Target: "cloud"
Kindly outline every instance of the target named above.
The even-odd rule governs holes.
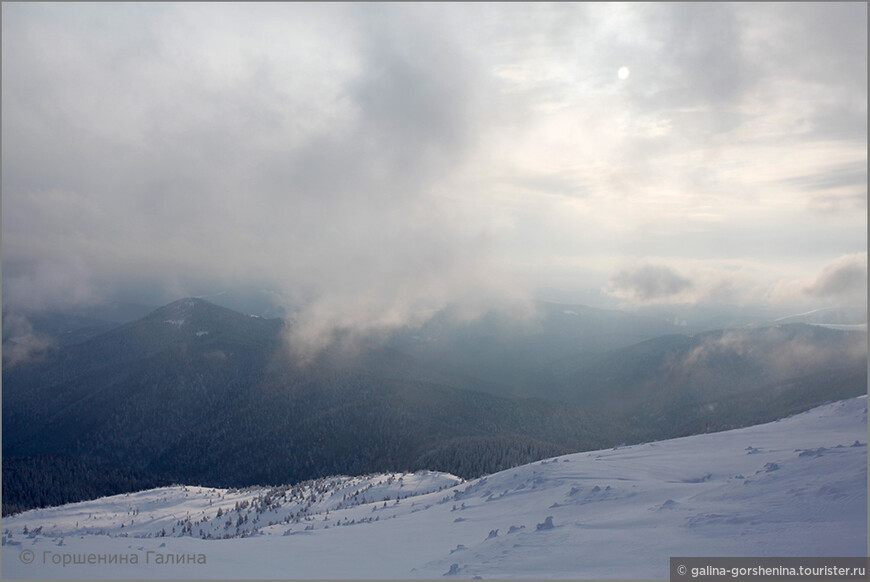
[[[657,265],[645,265],[632,269],[625,269],[616,274],[611,281],[616,293],[624,293],[637,299],[644,301],[654,300],[672,297],[692,288],[692,281],[679,275],[669,267]]]
[[[815,298],[837,299],[855,297],[867,294],[867,253],[858,253],[841,257],[827,264],[812,284],[804,288],[805,293]]]
[[[867,358],[867,334],[855,334],[848,336],[815,335],[812,330],[777,326],[751,330],[726,330],[720,335],[706,335],[701,343],[674,364],[683,370],[703,369],[710,366],[721,368],[724,362],[734,362],[738,357],[749,366],[754,366],[768,374],[770,380],[796,376],[825,368],[841,368],[862,363]]]
[[[3,100],[22,115],[3,131],[10,171],[4,173],[4,250],[23,261],[67,249],[84,257],[82,263],[117,281],[147,278],[162,280],[167,294],[194,288],[198,282],[266,281],[280,291],[297,313],[291,341],[319,347],[337,330],[385,328],[419,321],[420,315],[456,302],[479,308],[518,294],[514,284],[494,254],[484,229],[463,221],[463,206],[445,197],[441,182],[464,164],[487,106],[486,74],[453,36],[441,8],[379,5],[360,8],[221,7],[205,13],[189,7],[157,7],[145,11],[140,29],[133,24],[127,10],[110,6],[101,9],[13,10],[20,26],[8,25],[10,38],[26,47],[3,75],[21,81]],[[16,301],[45,304],[79,296],[90,289],[84,275],[63,271],[49,259],[9,283],[9,293]],[[220,40],[197,27],[201,19],[228,34]],[[137,30],[132,37],[105,25],[118,20]],[[40,51],[42,42],[66,46],[66,52]],[[72,18],[67,28],[57,19],[61,12]]]
[[[740,120],[735,106],[739,105],[744,95],[759,79],[758,66],[744,55],[745,42],[740,9],[727,4],[676,3],[672,4],[653,4],[641,8],[642,13],[649,19],[646,24],[655,52],[643,63],[651,69],[657,62],[653,85],[634,95],[640,104],[672,109],[703,108],[703,113],[709,120],[708,128],[717,131],[727,130]]]
[[[867,168],[865,164],[854,163],[838,167],[833,167],[822,173],[814,173],[783,180],[784,185],[797,187],[805,190],[816,191],[832,190],[846,187],[854,189],[859,189],[866,193],[867,177]]]
[[[34,361],[39,361],[54,344],[51,338],[35,331],[26,317],[18,313],[4,313],[3,320],[3,365],[14,365],[25,362]]]
[[[377,8],[371,26],[360,33],[360,74],[349,80],[346,94],[355,113],[339,131],[317,138],[303,146],[285,182],[305,189],[300,219],[287,220],[303,253],[293,257],[297,266],[280,279],[288,293],[303,291],[303,308],[289,328],[290,345],[303,354],[325,347],[337,334],[370,332],[423,323],[435,311],[457,303],[478,313],[521,296],[492,253],[489,240],[479,229],[463,229],[461,207],[445,207],[437,185],[460,164],[476,138],[477,117],[484,104],[473,81],[476,77],[475,64],[436,27],[431,26],[420,13],[408,13],[403,9]]]
[[[811,273],[819,250],[835,255],[865,248],[866,188],[860,189],[867,137],[843,128],[866,125],[866,50],[866,7],[862,5],[613,4],[87,4],[12,3],[3,7],[3,265],[16,265],[3,289],[21,303],[55,303],[93,291],[153,289],[153,304],[183,293],[208,293],[249,282],[278,291],[297,316],[295,341],[320,345],[337,330],[376,329],[415,322],[435,308],[462,303],[469,314],[490,305],[515,302],[524,289],[558,285],[569,270],[582,288],[598,288],[631,257],[643,257],[648,269],[626,269],[610,281],[614,295],[638,301],[739,300],[768,282],[701,273],[679,261],[758,262],[751,275],[775,272],[784,262]],[[58,266],[72,256],[80,258],[82,270]],[[624,83],[615,77],[620,65],[633,71]],[[596,275],[581,281],[575,264]]]
[[[63,311],[96,304],[106,300],[105,290],[82,259],[78,257],[57,257],[23,265],[14,263],[4,265],[4,276],[2,286],[3,316],[3,364],[10,365],[42,359],[55,344],[51,337],[36,331],[28,319],[34,312]]]
[[[57,257],[29,264],[22,268],[11,265],[3,282],[3,307],[23,311],[61,310],[79,306],[93,305],[105,299],[105,291],[93,276],[85,261],[78,257],[61,258]]]

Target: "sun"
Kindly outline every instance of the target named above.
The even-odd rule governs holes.
[[[628,67],[625,66],[618,68],[617,75],[620,80],[624,80],[628,78],[630,74],[630,71]]]

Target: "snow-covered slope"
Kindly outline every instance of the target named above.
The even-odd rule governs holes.
[[[394,473],[357,477],[340,476],[304,482],[297,485],[270,488],[256,487],[232,490],[193,486],[172,486],[32,511],[4,520],[4,533],[16,531],[10,524],[24,523],[29,533],[54,537],[87,534],[132,538],[155,537],[195,537],[203,539],[224,539],[246,537],[259,534],[288,534],[298,530],[312,531],[315,518],[320,518],[317,529],[340,520],[328,518],[330,512],[336,515],[347,515],[354,512],[340,511],[364,505],[370,510],[377,503],[400,504],[403,499],[449,488],[464,481],[446,473],[423,471],[411,474]],[[361,521],[379,520],[380,515],[366,516]]]
[[[667,578],[669,556],[862,556],[867,546],[867,398],[863,397],[830,404],[774,423],[737,430],[555,458],[512,469],[469,482],[438,473],[331,478],[291,487],[235,491],[195,487],[172,487],[23,513],[3,520],[3,578],[469,578]]]

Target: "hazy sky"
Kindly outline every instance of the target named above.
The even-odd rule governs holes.
[[[867,7],[865,3],[353,4],[2,3],[2,250],[5,303],[38,306],[88,302],[142,285],[165,300],[241,282],[276,289],[304,307],[310,325],[394,325],[452,302],[474,309],[498,301],[514,301],[551,289],[624,305],[707,302],[808,306],[864,301],[867,268]]]

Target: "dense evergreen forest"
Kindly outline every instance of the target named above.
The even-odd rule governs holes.
[[[779,418],[828,401],[865,393],[867,372],[860,335],[798,325],[743,334],[741,352],[729,352],[722,334],[656,338],[589,358],[561,358],[538,375],[539,397],[494,395],[492,378],[481,380],[457,373],[458,366],[434,367],[393,346],[367,345],[347,357],[331,352],[304,366],[293,360],[283,342],[283,322],[246,316],[201,300],[181,300],[142,318],[74,345],[60,347],[40,361],[3,366],[3,513],[175,483],[228,487],[289,484],[328,475],[432,469],[470,478],[559,454],[743,426]],[[780,371],[761,365],[781,348],[800,344],[831,357]],[[537,355],[526,368],[535,370]],[[478,382],[488,390],[473,390]]]

